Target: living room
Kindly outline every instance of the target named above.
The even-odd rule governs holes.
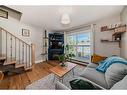
[[[127,89],[126,82],[126,66],[127,52],[126,54],[127,44],[126,42],[127,38],[126,28],[127,20],[127,6],[112,6],[114,5],[106,6],[50,6],[33,6],[11,5],[5,6],[1,5],[0,8],[1,13],[0,22],[1,44],[0,48],[1,60],[2,68],[0,69],[1,73],[1,77],[0,86],[1,89],[31,89],[29,90],[39,89],[43,90],[45,89],[50,90],[57,89],[65,90],[75,88],[73,84],[76,80],[83,82],[87,86],[78,86],[84,89]],[[103,72],[97,70],[98,65],[103,61],[113,57],[114,59],[114,56],[121,60],[122,60],[121,64],[115,65],[117,64],[107,63],[111,66]],[[110,74],[112,70],[116,70],[118,66],[122,68],[118,68],[119,72],[117,72],[118,75],[121,74],[114,82]],[[7,58],[11,58],[11,60],[6,62]],[[120,85],[123,78],[124,84]],[[15,64],[15,69],[11,69]],[[4,58],[5,64],[2,64]],[[107,73],[108,77],[104,79]],[[82,78],[86,78],[84,82]],[[112,71],[115,76],[115,71]],[[12,61],[12,60],[13,58],[17,59]],[[69,84],[71,80],[72,85]],[[19,65],[16,65],[16,61]],[[124,73],[122,76],[121,72]],[[78,77],[82,77],[81,79]]]

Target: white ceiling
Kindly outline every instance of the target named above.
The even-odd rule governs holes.
[[[85,6],[8,6],[19,11],[23,13],[21,20],[21,22],[31,25],[32,25],[36,26],[41,27],[52,30],[60,30],[65,29],[76,26],[93,22],[97,20],[103,19],[111,16],[120,14],[123,8],[123,6],[89,6],[83,5]],[[69,14],[71,19],[71,23],[68,25],[62,25],[60,22],[61,15],[65,13],[67,13]]]

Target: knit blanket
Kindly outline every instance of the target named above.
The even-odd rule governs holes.
[[[95,69],[100,72],[105,73],[108,67],[113,64],[118,64],[118,63],[122,64],[126,64],[127,66],[127,60],[126,60],[123,58],[116,56],[111,56],[113,57],[109,57],[105,59],[105,60],[100,62],[98,67]]]

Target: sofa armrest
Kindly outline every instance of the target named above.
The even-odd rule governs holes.
[[[63,84],[59,82],[58,81],[55,85],[55,89],[58,90],[70,90],[68,87]]]
[[[94,63],[89,63],[87,66],[87,67],[91,68],[95,68],[99,65],[98,64]]]

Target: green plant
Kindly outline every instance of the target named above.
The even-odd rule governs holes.
[[[75,57],[75,55],[71,53],[72,54],[67,54],[66,57],[66,59],[70,59],[69,60],[73,57]]]
[[[61,63],[61,67],[62,65],[64,68],[65,64],[64,65],[65,58],[65,54],[61,54],[63,55],[59,55],[58,58]]]
[[[69,52],[69,48],[73,48],[68,45],[66,45],[65,48],[65,58],[70,60],[73,56],[74,57],[76,56],[71,52]]]
[[[73,57],[75,57],[75,55],[71,52],[70,54],[69,49],[69,45],[66,45],[65,48],[65,54],[59,55],[58,58],[60,62],[64,63],[64,61],[69,60]]]
[[[60,62],[64,62],[65,60],[65,55],[63,54],[61,55],[59,55],[58,58]]]

